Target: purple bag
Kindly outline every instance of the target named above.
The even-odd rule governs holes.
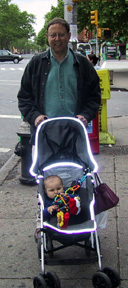
[[[96,186],[94,189],[95,199],[95,203],[94,208],[95,214],[98,214],[102,212],[112,208],[116,206],[119,201],[119,197],[112,191],[106,183],[102,183],[97,173],[94,173],[95,180]]]

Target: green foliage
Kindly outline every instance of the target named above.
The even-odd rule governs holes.
[[[39,33],[36,39],[38,45],[40,45],[43,49],[44,50],[46,49],[47,45],[48,45],[46,36],[47,30],[47,26],[49,21],[54,18],[57,17],[64,18],[64,1],[62,0],[58,0],[58,4],[57,7],[52,6],[51,9],[51,11],[46,14],[45,17],[45,24],[43,29],[42,27],[42,29]]]
[[[13,44],[16,40],[23,38],[29,39],[31,37],[35,35],[34,28],[33,30],[32,24],[35,23],[35,17],[33,14],[29,14],[25,11],[21,13],[18,7],[18,6],[14,4],[10,4],[12,0],[0,0],[0,47],[9,49],[15,44]]]
[[[90,1],[78,2],[77,6],[78,16],[78,28],[81,32],[83,28],[88,27],[88,30],[95,30],[95,26],[91,25],[90,20],[90,11],[98,9],[99,23],[99,27],[102,28],[108,28],[112,30],[113,39],[115,39],[115,41],[119,41],[119,40],[122,36],[124,41],[128,40],[128,3],[124,0],[115,0],[111,1],[105,0],[98,1],[100,0],[92,0]]]
[[[128,1],[124,0],[115,0],[111,1],[105,0],[84,0],[86,1],[81,1],[77,3],[77,17],[78,31],[80,32],[85,28],[89,31],[93,30],[95,34],[95,25],[91,25],[90,20],[90,11],[98,9],[99,27],[102,28],[108,28],[112,30],[112,38],[115,42],[118,41],[128,41]],[[45,47],[47,43],[46,36],[46,28],[48,23],[52,18],[56,17],[60,17],[64,18],[64,1],[62,0],[58,0],[58,4],[57,7],[52,7],[50,12],[45,15],[45,23],[44,27],[39,33],[37,37],[37,43],[43,47]]]

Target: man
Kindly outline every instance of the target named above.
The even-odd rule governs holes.
[[[71,49],[68,48],[68,44],[71,35],[68,23],[63,19],[59,18],[55,18],[50,21],[47,27],[47,37],[50,48],[49,50],[33,57],[28,64],[24,72],[21,83],[21,87],[18,94],[18,107],[26,121],[31,125],[31,143],[34,144],[36,127],[47,118],[63,116],[73,116],[77,117],[87,126],[90,121],[95,118],[101,101],[101,96],[98,76],[91,64],[84,56],[78,53],[74,53]]]

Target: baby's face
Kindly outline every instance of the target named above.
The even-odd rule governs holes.
[[[54,199],[58,193],[63,193],[64,188],[61,182],[62,181],[57,178],[53,179],[52,181],[47,179],[46,183],[45,184],[45,188],[47,196],[51,199]]]

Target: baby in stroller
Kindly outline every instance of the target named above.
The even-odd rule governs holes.
[[[85,250],[88,249],[88,240],[90,239],[91,243],[90,250],[92,249],[96,251],[100,271],[101,269],[101,257],[99,241],[97,231],[97,225],[94,210],[95,199],[94,194],[94,180],[92,176],[98,170],[98,166],[92,154],[86,129],[83,123],[78,119],[70,117],[59,117],[49,119],[42,123],[38,126],[36,135],[34,159],[30,171],[32,176],[35,176],[39,184],[38,187],[38,203],[40,207],[41,225],[40,231],[41,233],[41,237],[38,244],[41,263],[42,273],[40,276],[36,276],[33,281],[34,287],[44,287],[44,280],[47,284],[51,279],[58,283],[56,275],[45,273],[44,262],[44,253],[49,254],[56,252],[63,248],[73,245],[79,246]],[[63,183],[59,180],[59,192],[63,197],[64,187],[71,188],[72,183],[79,184],[79,190],[75,192],[73,198],[70,194],[70,199],[75,200],[75,196],[80,196],[80,205],[73,206],[76,208],[74,215],[71,214],[63,229],[58,225],[61,221],[57,219],[55,211],[57,207],[57,199],[51,199],[51,203],[48,204],[49,189],[48,180],[51,175],[57,175],[62,179]],[[93,283],[94,287],[101,288],[101,282],[105,283],[104,287],[111,288],[111,281],[104,272],[96,272],[93,277]],[[54,240],[61,244],[58,248],[54,247],[52,243]],[[51,186],[53,190],[53,178]],[[45,207],[47,216],[45,217]],[[60,288],[60,286],[52,286],[55,287]],[[51,197],[54,198],[55,194]],[[64,197],[66,196],[64,192]],[[45,203],[47,202],[48,206]]]
[[[44,183],[44,190],[46,195],[44,203],[43,217],[44,221],[48,220],[52,217],[50,216],[53,215],[57,213],[57,222],[59,227],[63,229],[67,227],[69,221],[70,215],[77,215],[80,211],[80,198],[77,196],[73,194],[68,194],[69,189],[66,190],[68,191],[64,191],[64,187],[62,179],[58,176],[56,175],[52,175],[45,178]],[[71,186],[70,191],[72,191],[73,193],[73,188]]]

